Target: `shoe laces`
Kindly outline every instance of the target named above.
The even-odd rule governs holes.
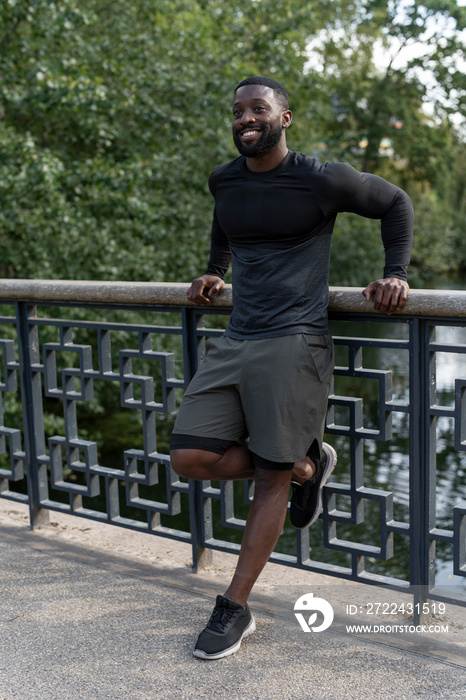
[[[238,613],[238,609],[234,609],[228,608],[224,606],[220,606],[215,608],[208,623],[207,627],[214,631],[219,632],[223,632],[227,626]]]

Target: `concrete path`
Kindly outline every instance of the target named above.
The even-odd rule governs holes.
[[[410,650],[395,648],[392,641],[381,643],[330,630],[317,634],[304,634],[292,615],[282,614],[273,602],[273,593],[311,585],[325,591],[326,577],[292,571],[274,564],[267,567],[250,601],[258,624],[256,632],[245,640],[239,653],[214,663],[194,659],[191,648],[210,614],[215,594],[222,591],[234,565],[234,557],[216,555],[218,562],[203,574],[192,574],[189,569],[190,550],[186,546],[163,539],[51,513],[52,524],[32,532],[27,525],[27,511],[13,502],[0,502],[0,700],[114,700],[175,700],[212,698],[218,700],[303,700],[307,699],[346,700],[410,700],[414,698],[462,700],[466,697],[466,662],[461,625],[438,647],[418,653],[412,642]],[[361,588],[347,584],[348,600],[356,600]]]

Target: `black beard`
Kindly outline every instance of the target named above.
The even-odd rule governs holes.
[[[280,141],[282,133],[282,127],[280,121],[274,126],[269,126],[268,131],[264,131],[264,127],[261,127],[261,133],[257,141],[253,144],[247,145],[242,142],[237,132],[233,132],[233,139],[236,147],[240,154],[246,157],[253,158],[270,152]]]

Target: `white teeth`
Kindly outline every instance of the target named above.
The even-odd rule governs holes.
[[[257,130],[253,130],[251,131],[243,132],[242,135],[244,137],[248,136],[252,136],[259,132]]]

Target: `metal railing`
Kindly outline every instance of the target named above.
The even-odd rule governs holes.
[[[168,448],[173,416],[184,390],[196,369],[205,337],[221,334],[232,305],[231,290],[228,286],[207,310],[187,303],[184,284],[76,282],[33,280],[0,280],[0,471],[0,497],[29,504],[31,527],[48,521],[49,511],[58,511],[191,543],[194,569],[201,567],[213,549],[237,553],[253,491],[252,483],[187,482],[171,471]],[[324,512],[312,529],[295,532],[288,520],[271,560],[287,565],[402,591],[419,590],[418,596],[465,605],[466,555],[466,293],[413,290],[404,311],[389,317],[375,313],[356,288],[331,288],[329,314],[336,347],[336,366],[327,419],[326,440],[334,444],[340,456],[337,469],[325,489]]]

